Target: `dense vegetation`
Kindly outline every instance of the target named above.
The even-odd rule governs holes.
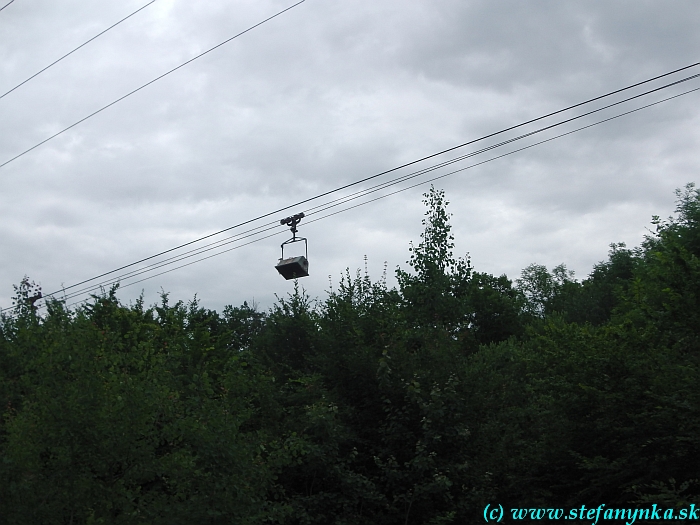
[[[398,290],[349,272],[323,302],[313,302],[299,289],[264,314],[244,304],[218,313],[200,307],[197,302],[169,304],[167,294],[157,306],[119,304],[114,289],[74,312],[53,301],[42,314],[33,307],[33,286],[26,278],[17,288],[16,312],[0,322],[0,515],[6,524],[351,524],[388,525],[470,523],[480,518],[485,503],[523,506],[620,505],[700,503],[698,460],[700,449],[700,194],[691,184],[678,193],[677,215],[665,221],[654,218],[655,231],[636,250],[613,244],[607,261],[598,264],[581,283],[563,266],[551,270],[531,264],[516,282],[473,270],[468,259],[455,259],[444,193],[432,189],[426,196],[425,230],[419,245],[411,247],[410,271],[397,270]]]

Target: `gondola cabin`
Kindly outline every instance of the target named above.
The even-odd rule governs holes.
[[[308,261],[305,256],[300,256],[284,259],[280,259],[276,267],[277,271],[287,280],[308,276],[309,275],[308,270],[309,266]]]
[[[287,280],[308,276],[309,263],[308,262],[308,246],[306,238],[296,237],[297,229],[298,224],[305,215],[302,213],[280,220],[281,225],[289,225],[294,237],[281,244],[282,256],[275,267],[280,274]],[[287,258],[284,257],[284,246],[290,244],[304,241],[305,247],[305,255],[301,255]]]

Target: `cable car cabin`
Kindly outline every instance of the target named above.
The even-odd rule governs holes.
[[[305,215],[302,213],[280,220],[281,225],[289,225],[294,237],[281,244],[282,256],[275,267],[280,274],[287,280],[309,276],[308,270],[309,266],[308,259],[308,244],[306,238],[296,237],[297,229],[298,224]],[[287,258],[284,257],[284,247],[286,245],[303,241],[305,245],[305,255],[301,255]]]
[[[277,271],[287,280],[308,276],[309,275],[308,270],[309,265],[306,257],[302,255],[302,256],[293,257],[285,259],[280,259],[276,267]]]

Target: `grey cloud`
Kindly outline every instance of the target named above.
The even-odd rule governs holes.
[[[8,305],[12,284],[28,273],[47,289],[74,282],[260,214],[478,136],[697,60],[700,42],[694,26],[700,10],[696,3],[615,2],[360,1],[307,1],[299,7],[193,63],[0,170],[0,305]],[[441,180],[451,202],[458,254],[470,252],[479,270],[515,277],[527,263],[568,264],[582,278],[615,241],[640,242],[651,214],[668,215],[673,209],[673,189],[695,178],[700,165],[697,93]],[[282,1],[197,3],[159,0],[140,15],[0,102],[0,162],[119,96],[288,4]],[[419,239],[423,211],[418,188],[316,223],[301,225],[310,240],[311,277],[303,281],[312,295],[324,295],[330,274],[335,282],[342,271],[362,266],[365,253],[373,276],[378,278],[387,260],[390,284],[395,265],[405,266],[408,243]],[[58,3],[43,1],[17,4],[0,14],[0,89],[18,82],[55,57],[142,4],[73,0]],[[273,270],[284,234],[123,290],[121,297],[133,300],[144,288],[147,300],[154,301],[161,287],[180,300],[198,295],[209,308],[254,299],[265,308],[290,287]]]

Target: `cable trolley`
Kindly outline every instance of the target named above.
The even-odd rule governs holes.
[[[308,246],[307,239],[302,237],[297,237],[297,226],[304,216],[303,212],[281,220],[280,224],[289,226],[292,233],[293,237],[281,244],[282,256],[275,267],[280,274],[287,280],[308,276]],[[284,249],[286,245],[304,241],[305,249],[305,255],[297,256],[284,259]]]

